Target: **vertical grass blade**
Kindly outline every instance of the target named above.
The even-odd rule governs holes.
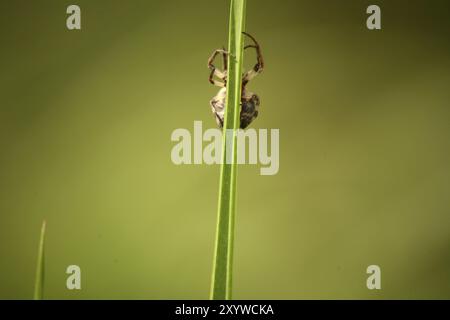
[[[45,247],[45,236],[46,226],[46,222],[44,219],[41,229],[38,252],[36,271],[35,285],[34,292],[34,300],[42,300],[43,296],[44,285],[45,265],[44,257],[45,253],[44,251]]]
[[[211,292],[211,299],[220,300],[231,299],[232,289],[232,274],[233,254],[234,226],[236,199],[237,155],[237,144],[236,133],[240,123],[240,109],[242,74],[243,48],[243,34],[245,22],[245,14],[246,0],[231,0],[230,8],[229,29],[229,42],[228,46],[229,58],[227,85],[226,110],[224,122],[223,138],[222,142],[222,160],[220,178],[217,226]]]

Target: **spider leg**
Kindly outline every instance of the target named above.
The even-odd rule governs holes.
[[[244,85],[245,85],[257,75],[263,71],[264,65],[264,61],[262,55],[261,49],[257,41],[250,34],[243,32],[248,37],[253,40],[254,44],[252,45],[248,45],[244,47],[244,50],[248,48],[255,48],[256,50],[257,58],[257,62],[253,68],[245,73],[242,80],[243,84]]]
[[[226,72],[220,70],[215,67],[213,63],[217,55],[221,53],[225,58],[228,54],[228,52],[222,49],[216,49],[212,54],[208,60],[208,67],[211,71],[209,77],[209,82],[214,85],[221,87],[225,87],[226,76]],[[215,76],[223,81],[219,81],[213,78]]]

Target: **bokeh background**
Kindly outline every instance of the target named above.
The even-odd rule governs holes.
[[[205,128],[216,126],[208,102],[218,89],[208,84],[206,61],[212,50],[227,43],[228,1],[101,0],[53,1],[0,0],[0,299],[31,299],[41,221],[47,220],[46,284],[45,299],[199,299],[209,297],[217,203],[219,167],[203,165],[177,166],[170,161],[172,131],[177,128],[192,128],[194,120],[202,120]],[[450,298],[450,88],[450,5],[448,1],[359,1],[291,0],[275,1],[249,0],[247,6],[247,30],[261,42],[267,69],[248,86],[261,96],[261,112],[253,128],[280,128],[280,172],[274,176],[259,176],[259,166],[239,166],[234,291],[235,299]],[[382,9],[382,31],[369,31],[366,27],[366,6],[377,3]],[[66,30],[66,6],[75,3],[82,8],[82,31]],[[67,265],[78,264],[82,271],[82,291],[70,291],[65,288]],[[382,290],[369,291],[366,287],[366,268],[375,263],[382,269]],[[253,65],[254,52],[246,54],[246,67]]]

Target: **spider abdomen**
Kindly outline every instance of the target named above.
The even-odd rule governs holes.
[[[259,97],[255,94],[249,92],[248,94],[243,93],[241,100],[240,123],[240,125],[241,129],[245,129],[258,115],[258,111],[260,103]]]
[[[240,122],[240,128],[245,129],[258,115],[258,111],[260,103],[259,97],[257,95],[250,92],[243,91],[241,99]],[[225,108],[226,94],[226,88],[222,88],[219,92],[210,102],[211,108],[214,115],[215,115],[216,121],[219,127],[222,128],[224,123]]]
[[[222,88],[218,93],[210,102],[211,108],[216,120],[217,124],[220,128],[222,128],[224,123],[225,105],[226,97],[226,88]]]

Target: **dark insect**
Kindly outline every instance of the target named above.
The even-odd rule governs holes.
[[[222,128],[224,124],[225,103],[226,97],[227,71],[228,59],[229,53],[224,48],[215,50],[208,61],[208,67],[211,71],[209,78],[210,83],[217,86],[222,87],[214,98],[210,102],[213,114],[215,115],[216,121],[219,127]],[[242,79],[241,107],[240,114],[240,128],[245,129],[258,115],[258,110],[260,103],[259,97],[255,94],[246,90],[246,84],[257,75],[263,71],[264,65],[260,47],[257,41],[249,34],[242,32],[254,42],[254,44],[246,45],[243,49],[252,48],[256,49],[257,58],[257,62],[253,68],[243,74]],[[223,60],[223,71],[217,69],[212,63],[218,54],[222,54]],[[218,79],[213,79],[214,75]]]

